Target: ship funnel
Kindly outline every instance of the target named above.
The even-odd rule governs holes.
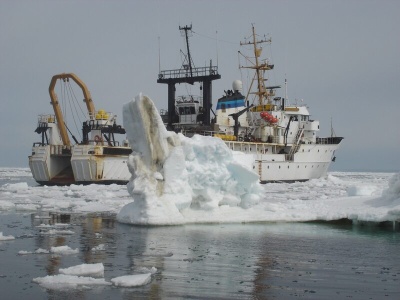
[[[243,91],[242,90],[242,82],[239,80],[235,80],[234,82],[233,80],[232,87],[234,92],[238,91],[239,92]]]

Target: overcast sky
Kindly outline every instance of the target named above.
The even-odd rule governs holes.
[[[91,93],[95,106],[116,113],[122,124],[122,106],[140,92],[151,97],[159,109],[167,107],[167,86],[156,82],[159,70],[159,52],[161,70],[179,68],[182,64],[180,50],[185,51],[185,44],[177,27],[192,24],[194,33],[189,42],[195,66],[208,65],[211,58],[217,64],[222,78],[213,83],[213,99],[214,109],[217,100],[235,79],[246,79],[247,75],[238,69],[239,42],[251,34],[251,25],[254,23],[257,33],[273,38],[271,46],[265,46],[265,53],[275,66],[270,84],[283,85],[286,76],[288,83],[288,97],[293,101],[302,99],[309,107],[313,118],[321,121],[320,137],[330,135],[331,117],[336,135],[346,137],[330,170],[349,171],[400,171],[400,134],[399,130],[400,96],[400,1],[383,0],[307,1],[298,0],[278,1],[229,1],[225,0],[201,1],[176,0],[142,1],[26,1],[0,0],[0,95],[1,129],[0,166],[26,167],[33,142],[39,141],[39,135],[35,133],[38,114],[53,112],[48,92],[48,86],[53,75],[65,72],[73,72],[85,82]],[[180,85],[176,94],[200,93],[198,86],[187,87]],[[81,96],[81,91],[77,87],[75,92]]]

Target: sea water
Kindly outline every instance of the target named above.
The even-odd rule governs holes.
[[[254,224],[200,224],[152,227],[127,225],[116,222],[114,212],[95,212],[83,213],[45,210],[45,202],[40,202],[41,210],[3,210],[0,215],[0,231],[5,235],[12,235],[16,239],[9,241],[0,241],[0,285],[1,299],[324,299],[400,299],[400,232],[397,223],[355,223],[348,220],[329,222],[266,222]],[[47,289],[31,281],[35,278],[59,275],[59,269],[88,263],[102,263],[104,267],[104,279],[109,282],[114,277],[141,273],[154,267],[156,271],[152,275],[150,283],[138,287],[124,288],[113,286],[84,286],[66,289]],[[3,176],[0,186],[3,200],[8,198],[14,202],[27,203],[26,209],[33,206],[35,197],[24,190],[24,183],[35,186],[28,173]],[[42,198],[51,192],[63,201],[69,197],[84,200],[79,205],[90,201],[91,189],[81,193],[70,193],[68,189],[44,187]],[[341,173],[338,178],[354,181],[359,175],[364,182],[367,177],[379,187],[383,174],[349,174]],[[48,250],[54,247],[66,245],[79,250],[76,254],[33,253],[39,249]],[[21,190],[14,192],[2,187],[8,184],[21,185]],[[120,194],[123,187],[110,187],[109,193]]]
[[[0,242],[0,289],[3,299],[190,299],[333,299],[400,299],[400,261],[398,257],[400,246],[400,233],[392,229],[371,225],[356,226],[346,222],[337,224],[319,223],[224,224],[153,227],[130,226],[116,222],[113,216],[87,216],[55,215],[47,219],[40,219],[34,214],[5,214],[1,216],[1,228],[14,234],[16,240]],[[149,284],[135,288],[97,287],[83,287],[65,290],[47,290],[32,282],[33,278],[59,274],[58,270],[83,263],[104,263],[104,277],[107,281],[115,277],[139,273],[144,269],[157,268]],[[33,254],[17,255],[21,250],[32,251],[68,244],[73,249],[79,249],[79,253],[71,255]],[[74,234],[44,234],[37,226],[41,224],[64,222]],[[92,251],[97,245],[105,245],[100,251]]]

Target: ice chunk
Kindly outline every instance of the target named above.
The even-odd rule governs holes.
[[[63,290],[76,289],[85,286],[85,288],[90,286],[107,285],[111,285],[111,283],[104,280],[104,279],[88,277],[78,276],[60,274],[58,275],[41,277],[33,278],[32,282],[38,283],[38,284],[47,289],[54,290]]]
[[[97,263],[93,264],[84,264],[78,265],[63,269],[59,269],[59,273],[62,274],[69,275],[92,276],[99,277],[103,277],[104,275],[104,265],[101,263]]]
[[[51,247],[50,252],[57,254],[67,255],[71,254],[75,254],[79,253],[79,248],[73,249],[68,246],[59,246],[57,247]]]
[[[7,236],[4,236],[2,231],[1,233],[0,231],[0,241],[5,241],[14,240],[15,238],[15,237],[11,235]]]
[[[145,285],[151,282],[151,273],[146,273],[148,274],[128,275],[122,276],[111,279],[111,281],[115,286],[126,287],[132,287]]]
[[[140,94],[131,102],[126,104],[123,110],[124,126],[133,151],[129,158],[128,166],[132,176],[128,186],[128,190],[134,201],[122,208],[117,217],[118,221],[126,223],[162,225],[173,224],[180,224],[194,221],[186,219],[186,210],[218,211],[220,206],[247,207],[258,203],[262,189],[259,184],[259,178],[243,160],[243,156],[233,154],[223,141],[217,138],[196,135],[190,138],[166,130],[161,118],[151,99]]]

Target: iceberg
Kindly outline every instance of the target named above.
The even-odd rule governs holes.
[[[231,151],[221,139],[196,135],[190,138],[178,133],[167,131],[157,110],[152,100],[147,96],[140,94],[132,101],[123,106],[123,123],[127,132],[127,136],[132,148],[132,153],[129,157],[128,166],[132,176],[127,186],[133,201],[122,208],[117,216],[117,220],[123,223],[146,225],[175,225],[193,222],[193,219],[185,219],[185,211],[202,211],[210,213],[217,211],[222,207],[236,207],[247,208],[259,202],[262,189],[259,183],[258,175],[245,163],[241,162],[242,156]]]

